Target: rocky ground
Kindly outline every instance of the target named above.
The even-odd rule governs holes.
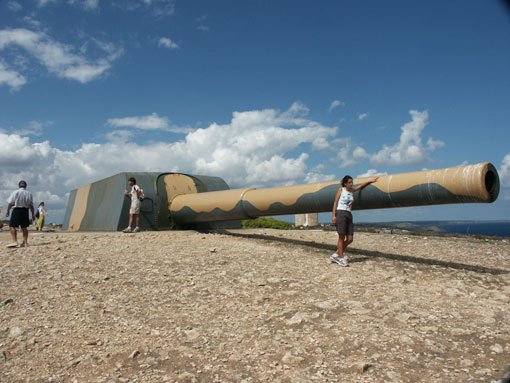
[[[31,233],[29,248],[6,249],[9,239],[5,231],[0,237],[0,382],[500,382],[510,366],[510,239],[451,238],[369,233],[357,233],[349,255],[351,266],[345,269],[329,262],[329,255],[335,247],[336,233],[320,231],[280,231],[263,229],[211,234],[194,232],[90,233]]]

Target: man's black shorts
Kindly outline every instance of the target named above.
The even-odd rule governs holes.
[[[336,210],[336,225],[337,233],[341,235],[353,235],[354,232],[353,217],[351,212],[344,210]]]
[[[11,212],[9,227],[16,227],[20,226],[22,228],[26,228],[30,225],[29,216],[29,209],[27,208],[14,208]]]

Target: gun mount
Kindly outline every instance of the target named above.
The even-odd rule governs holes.
[[[71,230],[119,230],[127,221],[129,203],[119,191],[124,188],[128,178],[133,176],[144,189],[146,197],[141,208],[142,228],[159,230],[163,229],[209,227],[219,222],[254,218],[263,216],[296,214],[331,211],[339,181],[260,189],[253,188],[231,189],[220,177],[196,176],[179,173],[121,173],[115,176],[81,187],[71,192],[64,221],[64,228]],[[497,171],[490,162],[449,168],[385,175],[381,176],[377,182],[356,193],[353,209],[358,210],[461,203],[490,203],[496,200],[499,193],[499,179]],[[364,183],[364,178],[355,178],[354,184]]]

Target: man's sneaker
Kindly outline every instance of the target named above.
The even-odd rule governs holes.
[[[140,228],[138,227],[134,227],[136,228],[132,231],[135,233],[136,232],[140,232]]]
[[[345,267],[349,266],[347,259],[344,257],[341,258],[337,256],[331,256],[331,261],[343,267]]]
[[[335,253],[331,254],[330,258],[332,262],[336,262],[336,259],[338,259],[338,255],[335,251]]]
[[[122,231],[125,233],[131,233],[132,231],[131,227],[128,227]]]

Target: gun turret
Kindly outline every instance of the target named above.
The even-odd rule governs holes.
[[[339,181],[333,181],[283,187],[230,189],[220,177],[198,176],[179,173],[121,173],[71,191],[63,227],[70,230],[118,230],[127,223],[129,202],[119,190],[123,190],[129,177],[135,177],[146,193],[141,210],[142,229],[161,229],[205,227],[219,222],[254,218],[263,216],[296,214],[331,211],[336,193],[340,185]],[[490,203],[496,200],[499,193],[499,179],[497,171],[493,165],[488,162],[442,169],[385,175],[381,176],[378,181],[355,193],[354,210],[465,203]],[[366,178],[355,178],[354,184],[364,183]]]

